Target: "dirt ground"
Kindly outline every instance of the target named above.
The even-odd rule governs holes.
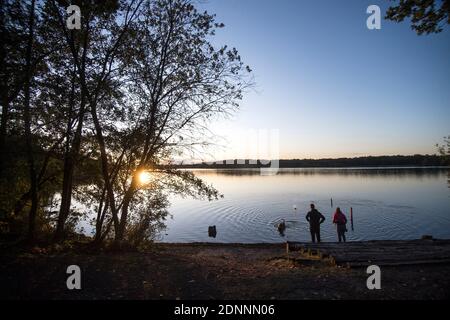
[[[381,268],[381,290],[368,290],[366,286],[367,274],[365,268],[351,269],[332,266],[323,261],[303,259],[299,254],[292,253],[288,261],[283,245],[248,245],[230,244],[224,245],[202,244],[158,244],[151,250],[144,252],[106,253],[19,253],[0,253],[0,299],[209,299],[448,299],[450,295],[450,265],[421,265]],[[66,268],[73,264],[81,266],[81,290],[68,290],[66,286]]]

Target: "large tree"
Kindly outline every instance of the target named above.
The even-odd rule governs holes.
[[[66,49],[70,53],[71,69],[70,74],[74,82],[69,97],[76,97],[69,101],[69,115],[66,119],[66,129],[63,183],[61,195],[61,205],[54,237],[59,240],[64,236],[65,223],[70,215],[74,183],[74,172],[81,158],[82,140],[88,136],[87,132],[98,129],[98,120],[95,111],[99,102],[106,103],[117,98],[120,94],[116,80],[116,74],[114,70],[115,58],[126,34],[129,24],[135,17],[142,0],[138,1],[127,1],[109,0],[100,2],[84,1],[76,1],[72,4],[78,4],[82,13],[82,23],[81,30],[68,30],[65,25],[66,20],[65,9],[70,4],[66,1],[49,1],[49,21],[53,21],[53,26],[56,33],[56,37],[66,44]],[[114,121],[118,110],[112,108],[108,109],[109,121]],[[110,186],[109,177],[105,178],[105,185]],[[104,141],[99,141],[100,146]],[[102,158],[102,163],[106,160]],[[77,91],[78,95],[74,95]]]
[[[108,126],[102,125],[107,120],[100,118],[96,129],[102,158],[107,159],[103,164],[104,172],[104,179],[110,178],[115,190],[108,190],[110,210],[118,210],[112,217],[119,220],[114,222],[114,233],[117,243],[125,240],[127,225],[137,211],[142,215],[142,209],[132,212],[147,199],[154,199],[154,193],[175,192],[214,199],[218,194],[216,190],[206,185],[191,173],[172,169],[169,165],[164,169],[158,169],[160,164],[167,164],[174,155],[199,144],[205,144],[203,132],[212,117],[229,113],[236,109],[244,91],[252,83],[247,76],[250,69],[243,64],[236,49],[225,47],[216,48],[209,42],[216,29],[224,26],[216,21],[213,15],[198,12],[191,2],[186,0],[158,0],[144,2],[139,18],[132,23],[130,32],[127,38],[126,47],[134,49],[121,51],[119,68],[122,72],[123,87],[126,98],[120,101],[125,111],[123,121]],[[145,171],[152,172],[154,181],[146,185],[140,184],[140,177]],[[146,212],[150,215],[154,213],[151,206],[146,206]],[[109,146],[105,137],[119,136],[118,140],[109,139]],[[99,105],[99,116],[104,108],[111,105]],[[93,114],[94,123],[97,115]]]

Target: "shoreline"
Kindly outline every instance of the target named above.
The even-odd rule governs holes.
[[[88,299],[152,299],[260,299],[265,300],[278,299],[282,300],[325,299],[448,299],[450,295],[450,263],[421,265],[382,266],[382,290],[368,290],[366,286],[367,275],[366,268],[351,268],[331,263],[318,255],[309,255],[295,250],[286,255],[286,243],[269,244],[265,243],[251,244],[195,243],[188,244],[160,243],[140,252],[91,252],[7,253],[0,256],[0,295],[2,299]],[[74,264],[79,265],[82,271],[82,290],[69,291],[66,287],[66,267]],[[450,240],[417,240],[408,242],[416,249],[417,242],[450,244]],[[349,242],[340,246],[355,247],[356,242]]]
[[[284,246],[287,242],[303,244],[311,244],[311,241],[293,241],[271,242],[253,242],[249,243],[243,242],[219,242],[197,241],[191,242],[154,242],[153,244],[157,245],[162,244],[172,245],[179,246],[188,245],[197,246],[208,245],[215,246],[213,245],[224,246],[280,246]],[[349,240],[341,245],[350,244],[376,243],[386,243],[402,241],[403,242],[414,242],[427,240],[436,241],[450,241],[450,238],[440,238],[424,239],[417,238],[413,239],[383,239],[379,240],[375,239],[371,240]],[[318,244],[338,244],[338,241],[323,241]]]

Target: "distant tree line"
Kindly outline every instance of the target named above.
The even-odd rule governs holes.
[[[336,158],[314,159],[279,159],[279,168],[292,168],[335,167],[388,167],[403,166],[407,167],[418,166],[445,166],[450,165],[448,156],[440,155],[412,155],[408,156],[402,155],[396,155],[392,156],[372,156],[349,158]],[[179,164],[178,167],[189,168],[254,168],[269,167],[272,165],[266,160],[262,161],[256,160],[239,160],[237,159],[232,161],[220,161],[212,163],[208,163],[204,162],[192,164]]]

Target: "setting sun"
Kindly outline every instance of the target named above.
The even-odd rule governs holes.
[[[144,171],[138,174],[140,175],[138,176],[140,184],[144,185],[150,183],[151,179],[151,174],[148,172]]]

